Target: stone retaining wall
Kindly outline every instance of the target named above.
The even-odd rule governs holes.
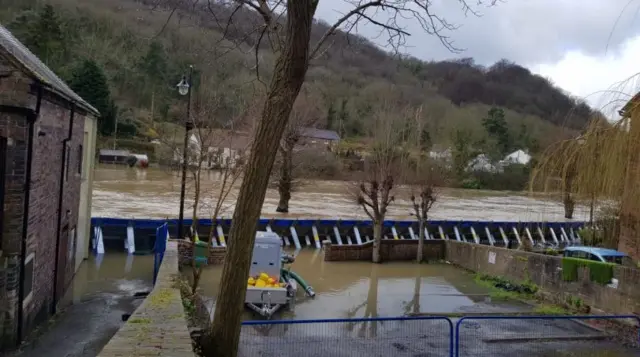
[[[328,241],[323,241],[324,253],[324,261],[371,261],[373,252],[373,241],[359,245],[335,245]],[[382,261],[398,261],[415,260],[418,247],[418,240],[383,240],[380,249]],[[445,251],[444,241],[440,240],[426,240],[424,245],[423,254],[425,261],[443,259]]]
[[[181,266],[186,265],[190,265],[192,261],[193,253],[193,243],[188,240],[174,240],[177,242],[179,255],[179,263]],[[208,265],[216,265],[224,263],[224,258],[226,254],[226,247],[209,247]]]
[[[152,291],[100,353],[98,357],[125,357],[148,356],[173,357],[195,357],[189,332],[180,292],[177,282],[180,278],[178,270],[178,243],[174,241],[169,241],[158,275],[156,283]]]
[[[614,288],[591,281],[588,274],[579,274],[579,280],[570,282],[563,280],[562,271],[562,261],[561,257],[468,243],[453,241],[446,241],[446,259],[456,265],[475,272],[496,276],[500,276],[513,281],[521,281],[530,280],[541,288],[544,292],[554,294],[558,300],[566,301],[568,297],[579,298],[589,306],[613,314],[640,314],[640,270],[621,266],[614,268],[614,276],[618,281],[618,287]]]

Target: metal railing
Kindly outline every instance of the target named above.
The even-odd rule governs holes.
[[[342,319],[253,321],[243,322],[239,355],[244,357],[259,356],[298,357],[303,356],[307,357],[316,356],[320,357],[339,356],[351,357],[362,356],[450,356],[453,349],[453,322],[445,317],[390,317],[386,318],[366,318]]]
[[[638,348],[639,337],[637,327],[625,330],[635,330],[630,336],[623,336],[621,327],[612,321],[639,323],[640,319],[635,316],[567,316],[545,315],[543,316],[481,316],[460,318],[455,325],[455,356],[594,356],[600,356],[591,354],[595,350],[600,351],[602,356],[624,356],[632,350],[636,353],[640,352]]]
[[[394,356],[564,356],[640,356],[640,318],[632,315],[616,316],[567,316],[545,315],[541,316],[481,316],[453,318],[431,316],[425,317],[409,317],[297,320],[243,321],[239,352],[239,356],[245,357],[262,356],[319,356],[323,357],[338,356],[353,357]],[[625,327],[624,323],[633,323]]]

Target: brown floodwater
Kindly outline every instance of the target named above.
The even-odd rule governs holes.
[[[399,316],[423,313],[432,313],[508,311],[522,311],[528,307],[519,304],[491,302],[488,289],[475,283],[474,275],[448,264],[416,264],[412,262],[396,262],[385,264],[372,264],[368,262],[325,262],[321,250],[302,249],[290,269],[295,272],[311,285],[316,293],[315,298],[306,297],[299,287],[294,311],[283,310],[272,318],[296,319],[349,318]],[[213,308],[220,280],[221,266],[211,266],[204,269],[199,287],[208,299],[209,306]],[[247,311],[245,319],[255,319],[255,315]],[[188,277],[189,271],[185,271]]]
[[[116,165],[100,165],[96,170],[93,192],[92,215],[106,217],[151,218],[177,217],[179,211],[180,177],[178,172],[159,168],[140,169]],[[455,189],[442,189],[430,215],[430,219],[475,220],[536,221],[551,220],[555,221],[564,220],[562,204],[545,196],[530,196],[521,192],[511,192]],[[268,189],[262,212],[262,217],[296,218],[300,217],[345,218],[366,218],[365,214],[357,204],[350,193],[354,183],[339,181],[318,181],[306,180],[292,195],[289,214],[279,214],[275,212],[278,201],[277,189]],[[219,172],[207,171],[202,174],[201,184],[202,190],[199,217],[211,216],[221,182]],[[402,187],[395,189],[395,201],[389,208],[387,219],[411,219],[410,188]],[[239,183],[236,184],[227,197],[221,217],[231,217],[234,209]],[[193,182],[189,178],[187,186],[186,218],[191,216]],[[573,219],[586,219],[588,211],[585,207],[578,206]]]

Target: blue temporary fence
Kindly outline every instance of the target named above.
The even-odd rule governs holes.
[[[634,315],[622,316],[567,316],[546,315],[542,316],[490,316],[462,317],[455,323],[455,356],[550,356],[562,355],[569,350],[574,355],[584,354],[595,349],[611,353],[620,353],[624,355],[640,353],[640,331],[637,327],[640,323],[640,318]],[[629,336],[625,336],[619,327],[611,329],[612,321],[622,322],[627,319],[636,326],[635,331]],[[598,328],[597,324],[608,329]],[[600,341],[596,346],[595,341]]]
[[[291,320],[245,321],[243,325],[240,343],[240,356],[276,356],[281,357],[290,356],[295,357],[306,356],[350,356],[412,356],[423,355],[448,357],[453,355],[453,322],[446,317],[387,317],[383,318],[323,319],[315,320]]]
[[[640,355],[640,319],[636,316],[569,316],[546,315],[542,316],[483,316],[454,319],[436,316],[338,319],[247,321],[243,322],[239,354],[245,357],[260,356],[296,357],[303,356],[343,356],[347,357],[366,356],[474,356],[554,356],[568,352],[574,354],[597,350],[616,355]],[[627,319],[635,324],[629,328],[621,328],[622,324],[613,324]]]
[[[160,266],[162,262],[166,248],[166,244],[168,235],[168,225],[169,224],[165,223],[156,229],[156,236],[154,248],[154,267],[153,284],[155,285]]]

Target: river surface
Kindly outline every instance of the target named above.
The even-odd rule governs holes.
[[[100,165],[96,170],[93,193],[92,216],[140,218],[156,218],[177,217],[179,210],[180,186],[181,180],[178,172],[157,168],[144,169],[132,168],[119,165]],[[564,221],[562,206],[559,202],[539,196],[533,197],[520,192],[487,191],[454,189],[441,189],[437,201],[430,213],[430,219],[473,220],[546,221]],[[357,205],[353,195],[354,184],[342,181],[304,181],[292,195],[289,214],[279,214],[275,212],[278,201],[277,189],[268,189],[262,211],[262,217],[297,218],[301,217],[344,218],[367,218],[362,209]],[[202,217],[210,217],[220,192],[220,174],[214,171],[205,171],[201,177],[202,199],[198,215]],[[394,191],[395,200],[389,207],[387,219],[411,219],[411,188],[401,187]],[[237,181],[224,202],[220,217],[232,217],[239,184]],[[192,217],[193,180],[189,179],[187,185],[185,216]],[[578,205],[573,219],[587,219],[588,209]]]
[[[9,355],[23,357],[62,356],[67,357],[96,356],[122,325],[122,315],[132,313],[142,300],[134,299],[134,293],[152,289],[153,267],[153,256],[129,256],[117,253],[110,253],[98,258],[92,256],[83,262],[74,278],[72,285],[61,302],[62,309],[49,324],[45,324],[40,331],[35,332],[19,350]]]

